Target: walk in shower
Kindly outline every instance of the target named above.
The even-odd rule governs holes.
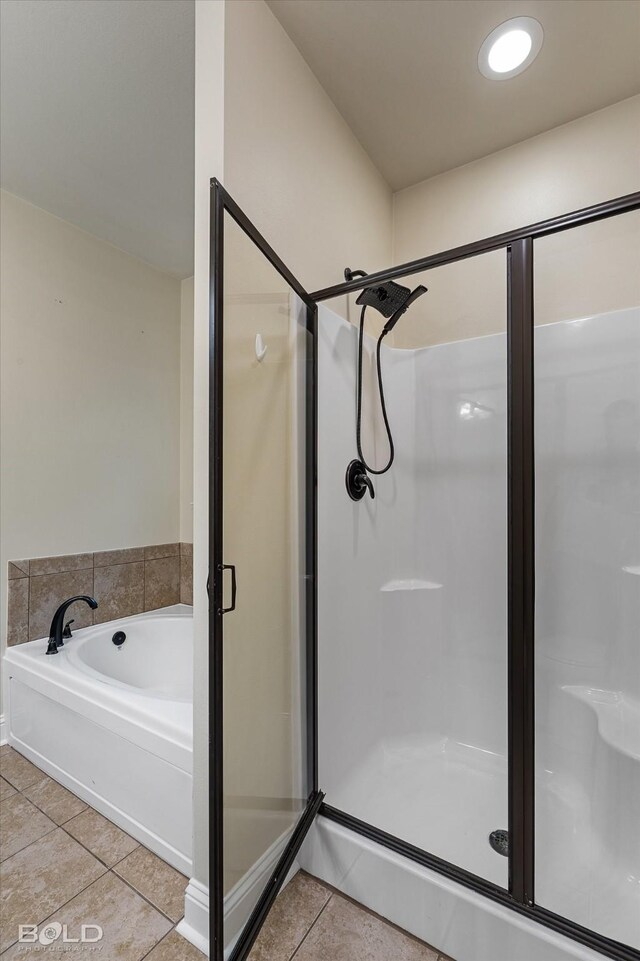
[[[339,826],[331,851],[299,856],[336,884],[341,845],[368,839],[361,856],[344,855],[341,878],[357,874],[359,856],[374,866],[376,850],[396,858],[399,874],[442,878],[483,906],[543,932],[537,957],[640,959],[640,272],[640,193],[308,295],[220,185],[213,181],[212,305],[211,798],[212,952],[215,961],[244,958],[318,811],[320,824]],[[345,486],[345,469],[357,457],[358,295],[365,287],[402,278],[409,288],[428,287],[384,339],[380,349],[386,407],[396,453],[390,470],[370,477],[376,496],[352,500]],[[369,310],[363,347],[361,451],[372,469],[386,466],[390,452],[377,389],[376,344],[385,319]],[[445,902],[423,903],[413,924],[390,891],[378,893],[372,906],[425,937]],[[548,954],[550,930],[584,953]],[[248,475],[261,491],[248,504],[241,481]],[[464,949],[449,941],[435,945],[464,961]]]

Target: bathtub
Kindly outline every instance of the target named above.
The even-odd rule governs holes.
[[[192,681],[193,651],[192,609],[182,604],[75,631],[56,656],[45,656],[47,640],[37,640],[7,649],[4,666],[8,679],[8,740],[19,752],[166,861],[190,877],[192,858]],[[111,643],[115,631],[123,631],[127,638],[120,648]]]

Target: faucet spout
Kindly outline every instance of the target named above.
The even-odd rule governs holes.
[[[78,595],[64,601],[57,609],[52,619],[49,636],[49,641],[46,654],[49,655],[58,653],[58,648],[64,644],[63,637],[63,630],[65,617],[67,609],[73,604],[79,601],[83,601],[93,610],[97,609],[98,605],[97,601],[93,597],[86,595]]]

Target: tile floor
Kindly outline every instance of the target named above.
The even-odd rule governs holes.
[[[249,961],[452,961],[442,954],[310,876],[301,871],[279,895],[249,957]]]
[[[96,958],[106,961],[203,961],[203,955],[174,931],[182,915],[187,879],[48,776],[7,745],[0,748],[0,956],[6,961],[33,956]],[[80,924],[98,923],[104,930],[103,940],[94,946],[53,942],[49,947],[18,943],[18,925],[26,923],[42,925],[56,922],[67,925],[69,936],[77,936]]]
[[[204,956],[176,932],[175,926],[182,916],[187,879],[45,774],[9,746],[0,747],[0,956],[7,961],[33,956],[92,958],[110,961],[204,961]],[[251,953],[249,961],[427,961],[450,961],[431,948],[302,872],[281,893]],[[104,939],[94,946],[54,942],[48,946],[18,943],[18,924],[66,924],[69,936],[77,936],[81,923],[101,925]]]

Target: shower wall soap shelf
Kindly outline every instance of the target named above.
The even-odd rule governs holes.
[[[380,589],[383,592],[426,590],[439,590],[443,585],[436,582],[420,579],[405,579],[403,580],[397,579],[386,582]]]
[[[599,690],[579,685],[565,685],[561,689],[588,705],[596,715],[599,735],[613,749],[636,762],[640,762],[640,704],[635,700],[618,691]]]

